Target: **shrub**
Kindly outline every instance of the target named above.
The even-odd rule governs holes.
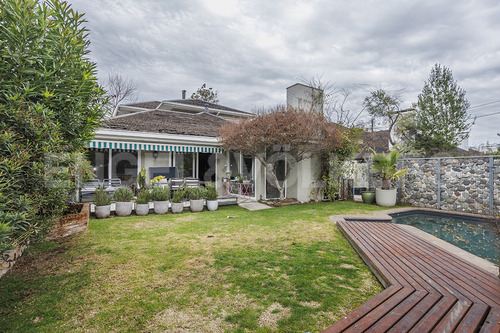
[[[207,200],[217,200],[218,198],[218,193],[214,182],[208,182],[204,184],[207,191]]]
[[[180,188],[174,191],[172,198],[172,203],[181,203],[184,198],[186,194],[186,189],[182,187],[180,187]]]
[[[136,204],[148,204],[152,197],[151,193],[149,189],[144,189],[137,194]]]
[[[188,188],[187,193],[187,197],[191,200],[196,200],[205,199],[207,196],[207,189],[200,187],[191,187],[193,188]]]
[[[168,201],[170,198],[170,190],[168,186],[163,187],[165,188],[160,187],[156,186],[158,187],[154,187],[151,192],[152,200],[155,201]]]
[[[134,197],[133,193],[131,189],[127,187],[118,187],[120,188],[116,189],[113,195],[113,199],[114,197],[115,201],[122,202],[127,202],[131,201]]]
[[[93,203],[97,206],[103,206],[110,205],[111,203],[111,197],[104,188],[104,187],[100,186],[102,187],[97,188],[95,192]]]

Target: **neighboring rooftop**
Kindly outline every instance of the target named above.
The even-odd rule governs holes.
[[[101,127],[111,129],[133,131],[158,133],[199,136],[217,137],[221,127],[225,122],[223,118],[204,112],[194,114],[160,110],[151,110],[119,116],[109,119]]]
[[[250,117],[254,115],[252,113],[236,109],[221,105],[193,99],[175,99],[177,100],[153,101],[143,102],[120,105],[117,114],[117,116],[152,110],[161,110],[178,112],[195,114],[200,112],[207,111],[211,114],[217,115],[226,119],[233,119],[243,117]]]

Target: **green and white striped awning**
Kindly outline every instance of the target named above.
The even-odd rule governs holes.
[[[216,147],[203,146],[191,145],[177,145],[161,144],[145,143],[123,142],[95,140],[86,143],[88,148],[103,149],[130,150],[134,150],[175,152],[185,152],[214,153],[223,153],[223,149]]]

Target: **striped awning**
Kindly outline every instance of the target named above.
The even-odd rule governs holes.
[[[180,145],[159,144],[147,143],[121,142],[110,141],[94,140],[86,143],[88,148],[105,149],[128,150],[158,151],[172,152],[188,152],[211,153],[223,153],[223,149],[216,147],[202,146]]]

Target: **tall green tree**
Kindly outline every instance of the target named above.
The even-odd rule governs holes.
[[[425,156],[430,156],[438,152],[447,151],[457,147],[461,141],[468,137],[471,125],[469,121],[470,118],[467,113],[470,104],[466,98],[466,92],[458,86],[457,82],[453,78],[452,71],[446,67],[436,64],[432,69],[428,80],[424,85],[422,92],[418,97],[417,110],[415,117],[416,134],[415,137],[415,148],[423,151]]]
[[[369,96],[364,99],[363,106],[373,118],[377,118],[381,120],[389,125],[389,133],[392,133],[392,130],[398,119],[400,115],[400,106],[401,102],[397,93],[392,94],[387,91],[383,89],[377,89],[372,91]],[[389,134],[389,140],[391,145],[395,145],[395,143]]]
[[[218,104],[219,100],[218,99],[218,92],[214,91],[212,87],[207,87],[206,83],[204,83],[196,92],[192,94],[190,98],[192,99],[199,100],[215,104]]]
[[[38,1],[34,0],[0,0],[0,252],[11,244],[16,245],[43,235],[56,215],[61,214],[71,188],[67,186],[71,175],[53,169],[61,158],[82,150],[86,141],[91,138],[103,115],[104,93],[97,83],[95,64],[88,60],[88,32],[83,26],[84,20],[82,15],[71,9],[68,3],[57,0]]]

